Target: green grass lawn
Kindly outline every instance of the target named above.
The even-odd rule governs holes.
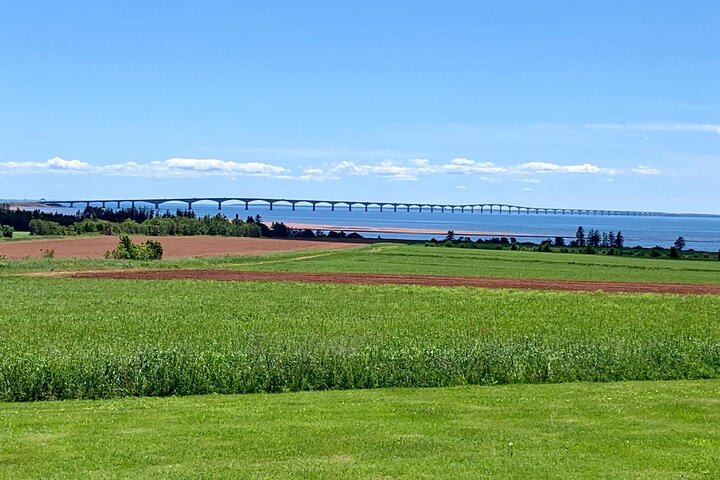
[[[306,251],[258,256],[232,256],[213,258],[166,260],[155,262],[138,262],[99,260],[36,259],[32,260],[0,261],[0,273],[16,273],[24,271],[101,269],[114,268],[228,268],[251,270],[417,274],[522,278],[658,282],[667,283],[720,284],[720,261],[669,260],[597,255],[481,250],[390,244],[378,244],[346,250],[322,251]]]
[[[144,395],[175,395],[389,387],[440,386],[472,384],[713,378],[720,376],[720,325],[717,320],[720,296],[642,295],[496,290],[389,285],[366,286],[288,283],[181,281],[129,281],[7,277],[0,277],[4,300],[0,305],[0,400],[29,400]]]
[[[131,398],[115,400],[0,404],[0,477],[5,478],[327,478],[425,478],[688,479],[715,479],[720,477],[720,381],[639,382],[600,384],[570,384],[293,393],[276,395],[204,396],[173,398]]]
[[[720,283],[720,261],[662,260],[613,256],[507,251],[477,250],[454,248],[393,245],[369,246],[360,250],[339,251],[329,255],[293,261],[291,256],[284,262],[243,261],[237,268],[252,270],[331,272],[387,273],[520,278],[661,282],[666,283]]]

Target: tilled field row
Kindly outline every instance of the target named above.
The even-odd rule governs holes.
[[[394,284],[455,287],[501,288],[566,291],[600,291],[612,293],[660,293],[720,295],[720,285],[671,284],[655,283],[607,282],[567,280],[493,278],[487,277],[465,277],[418,275],[341,273],[262,272],[258,271],[204,270],[124,270],[122,271],[104,271],[68,273],[67,276],[73,278],[92,278],[142,280],[205,280],[246,282],[251,281],[281,281],[317,283],[354,284],[365,285]]]

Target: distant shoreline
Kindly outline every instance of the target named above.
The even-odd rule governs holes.
[[[406,234],[423,235],[439,235],[444,237],[448,232],[448,230],[419,228],[391,227],[353,226],[348,226],[319,224],[285,223],[288,227],[302,230],[306,229],[313,230],[329,231],[329,230],[350,232],[365,233]],[[487,231],[467,231],[453,230],[454,236],[470,236],[497,237],[544,238],[553,238],[559,235],[544,235],[524,233],[497,232]]]

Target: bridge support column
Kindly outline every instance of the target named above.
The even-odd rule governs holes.
[[[134,209],[135,209],[135,201],[131,201],[131,208]],[[191,209],[191,204],[190,207]]]
[[[369,205],[365,204],[364,209],[365,212],[369,211],[368,210],[368,206]]]
[[[312,211],[316,211],[316,205],[314,202],[312,205]]]
[[[291,210],[294,211],[295,211],[295,203],[293,202],[291,202]]]
[[[409,214],[410,210],[410,206],[407,206],[407,211]]]
[[[270,202],[269,205],[269,210],[272,211],[273,211],[273,202]]]
[[[348,204],[349,212],[352,212],[352,205],[350,204]]]
[[[383,210],[383,205],[380,205],[380,211],[382,214]]]
[[[154,202],[155,210],[158,211],[159,209],[159,207],[160,203],[158,202]]]
[[[331,211],[333,211],[334,213],[335,209],[335,204],[331,204]]]
[[[394,212],[397,212],[397,205],[394,205]]]
[[[245,202],[245,210],[248,210],[249,208],[249,202],[245,201],[244,204]]]
[[[216,202],[218,203],[218,209],[219,211],[222,210],[222,202],[220,201]]]
[[[430,206],[431,213],[434,213],[434,206]]]

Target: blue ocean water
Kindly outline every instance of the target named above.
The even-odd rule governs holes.
[[[626,246],[652,247],[658,245],[669,248],[680,235],[686,239],[688,249],[716,252],[720,249],[720,218],[713,217],[675,216],[649,217],[583,215],[561,215],[526,213],[496,213],[445,212],[413,209],[409,212],[399,208],[397,213],[387,206],[382,213],[376,208],[369,208],[367,212],[361,207],[356,207],[350,212],[347,207],[337,206],[333,212],[330,207],[318,206],[315,212],[310,206],[297,206],[293,212],[289,205],[275,204],[272,211],[267,204],[251,204],[247,211],[244,204],[225,203],[219,212],[216,203],[197,202],[192,207],[197,215],[214,215],[219,213],[232,218],[237,215],[243,219],[250,215],[260,215],[265,222],[280,221],[291,224],[326,225],[341,227],[402,228],[438,231],[432,234],[398,234],[379,232],[360,232],[367,237],[427,239],[433,237],[442,238],[447,230],[454,230],[456,235],[471,236],[474,240],[479,235],[468,235],[469,232],[484,232],[483,237],[496,236],[511,236],[523,240],[537,241],[542,238],[552,238],[556,236],[574,237],[577,227],[581,225],[587,230],[597,229],[603,232],[622,231]],[[186,208],[186,204],[176,204],[168,203],[161,206],[160,212]],[[73,213],[78,209],[62,208],[52,210]]]

